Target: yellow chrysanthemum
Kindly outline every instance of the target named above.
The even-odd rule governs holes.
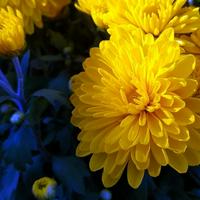
[[[24,31],[23,18],[20,11],[18,10],[14,10],[10,7],[8,6],[6,9],[0,8],[0,54],[3,55],[12,55],[17,54],[24,48],[25,42],[25,35]]]
[[[55,180],[51,178],[47,177],[42,177],[44,178],[41,178],[35,181],[32,188],[32,191],[35,197],[39,200],[47,200],[54,199],[55,197],[56,192],[56,188],[57,184]]]
[[[108,24],[112,23],[117,24],[132,24],[137,27],[141,28],[143,30],[147,33],[151,33],[157,36],[165,29],[169,27],[174,28],[175,33],[188,33],[192,32],[196,30],[200,27],[200,21],[199,8],[189,7],[183,7],[187,0],[122,0],[124,1],[118,0],[109,0],[108,5],[110,14],[109,19],[106,23]]]
[[[34,23],[37,27],[41,28],[43,27],[42,16],[54,17],[65,5],[69,4],[70,0],[2,0],[4,1],[0,1],[0,7],[5,7],[8,5],[21,11],[24,18],[25,29],[26,33],[32,34],[34,31]]]
[[[200,136],[196,137],[196,132],[190,131],[186,126],[192,126],[195,120],[194,113],[186,106],[186,102],[195,92],[197,88],[197,81],[189,77],[195,68],[195,57],[192,55],[181,55],[179,46],[174,37],[174,32],[172,28],[166,30],[156,39],[150,34],[144,34],[142,30],[133,28],[130,26],[126,27],[116,26],[109,30],[111,36],[111,40],[101,42],[99,48],[92,48],[90,52],[90,57],[83,62],[84,71],[72,78],[72,89],[74,93],[71,97],[71,101],[75,108],[72,114],[72,124],[82,129],[78,137],[80,142],[75,153],[79,156],[86,156],[92,154],[90,161],[90,169],[93,171],[103,169],[102,181],[105,187],[112,187],[119,179],[127,165],[127,176],[129,184],[135,189],[139,186],[143,178],[146,169],[150,176],[156,177],[160,174],[161,166],[169,165],[177,171],[183,173],[187,171],[189,165],[196,165],[200,163],[200,147],[192,146],[200,141]]]
[[[102,0],[78,0],[78,1],[75,5],[75,7],[81,11],[86,13],[90,15],[94,21],[96,25],[102,28],[108,27],[107,26],[104,21],[104,19],[108,13],[107,2],[108,1]]]

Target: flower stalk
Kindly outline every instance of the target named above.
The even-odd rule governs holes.
[[[11,101],[17,105],[18,109],[22,112],[24,112],[24,105],[25,101],[24,92],[24,77],[21,65],[18,57],[16,56],[15,55],[12,59],[12,62],[15,68],[15,69],[17,76],[17,91],[14,91],[14,90],[7,79],[3,72],[0,69],[0,86],[9,96]]]

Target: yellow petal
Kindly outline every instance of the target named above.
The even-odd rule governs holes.
[[[199,165],[200,163],[200,152],[195,150],[193,150],[189,148],[188,147],[184,154],[185,157],[189,165],[194,166]]]
[[[162,137],[163,135],[163,127],[162,123],[158,118],[151,114],[148,114],[148,127],[152,135],[153,135],[157,137]]]
[[[156,144],[152,143],[151,146],[151,150],[152,154],[150,162],[151,164],[152,156],[153,156],[157,162],[158,163],[163,166],[167,165],[168,163],[168,159],[167,154],[165,150],[165,149],[158,147]]]
[[[80,143],[79,143],[76,149],[76,155],[80,157],[83,157],[88,155],[91,154],[89,147],[90,143],[86,143],[82,142]]]
[[[154,137],[156,136],[152,135],[153,142],[158,146],[162,148],[168,148],[169,146],[168,136],[165,129],[164,128],[164,133],[163,137]]]
[[[171,72],[170,72],[169,76],[180,78],[186,78],[192,73],[195,68],[196,63],[195,61],[195,57],[193,55],[189,54],[190,55],[182,55],[176,64],[176,65],[175,69]]]
[[[188,168],[188,164],[186,159],[183,154],[178,154],[174,153],[171,151],[167,150],[167,154],[169,159],[169,165],[173,168],[178,172],[180,173],[184,173],[186,172]]]
[[[182,99],[185,99],[192,96],[196,91],[197,90],[198,82],[196,80],[192,79],[188,79],[187,81],[187,85],[186,86],[179,89],[174,92],[179,95]]]
[[[190,139],[187,143],[190,148],[195,150],[200,151],[200,132],[199,132],[196,130],[192,128],[189,129],[190,133]]]
[[[139,162],[146,162],[149,155],[150,147],[150,145],[145,145],[137,144],[135,150],[135,159]]]
[[[190,138],[189,130],[188,129],[184,127],[180,127],[180,133],[179,134],[175,134],[171,133],[171,135],[169,132],[169,137],[170,137],[175,140],[180,141],[188,141]]]
[[[188,107],[193,111],[197,113],[200,113],[200,98],[190,97],[185,100]]]
[[[174,113],[173,113],[175,120],[178,125],[184,126],[194,123],[195,119],[194,114],[191,110],[187,108],[184,108],[178,112]]]
[[[157,177],[160,173],[161,169],[161,165],[155,160],[153,156],[151,156],[150,160],[150,164],[148,168],[148,172],[150,176],[155,177]]]
[[[111,175],[107,174],[104,169],[102,176],[102,181],[104,186],[107,187],[111,187],[117,183],[120,177],[114,178],[111,177]]]
[[[129,185],[135,189],[138,188],[142,181],[144,174],[144,170],[137,170],[133,162],[131,161],[129,161],[127,171],[127,176]]]
[[[180,153],[178,154],[185,152],[185,151],[187,147],[187,143],[185,142],[179,141],[169,138],[169,147],[167,147],[175,153]]]
[[[102,168],[103,168],[107,155],[108,154],[102,153],[98,153],[100,154],[93,154],[91,158],[90,159],[89,166],[91,170],[92,171],[96,171]]]

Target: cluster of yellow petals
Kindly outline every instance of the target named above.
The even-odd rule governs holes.
[[[48,177],[43,177],[41,178],[36,180],[33,185],[32,188],[33,195],[34,195],[36,199],[41,200],[46,200],[53,199],[55,198],[57,182],[53,179]]]
[[[0,54],[3,55],[12,55],[20,53],[21,49],[22,51],[25,45],[25,37],[24,28],[23,17],[20,11],[19,10],[15,10],[8,6],[4,9],[5,8],[0,8]]]
[[[111,187],[119,180],[125,168],[127,168],[127,178],[129,183],[133,188],[137,188],[140,184],[143,178],[145,171],[148,171],[149,175],[155,177],[159,175],[162,166],[169,165],[177,171],[181,173],[185,173],[189,166],[200,164],[200,136],[196,128],[200,126],[197,122],[196,117],[196,112],[200,111],[200,99],[194,96],[198,86],[197,80],[192,78],[192,74],[195,69],[196,63],[195,57],[190,54],[181,54],[181,49],[174,37],[174,29],[170,28],[164,30],[156,39],[152,33],[146,34],[141,29],[135,28],[131,25],[126,26],[113,26],[108,30],[111,35],[110,40],[101,42],[99,48],[92,48],[90,52],[90,57],[83,62],[84,71],[72,78],[72,89],[74,93],[71,97],[71,101],[75,108],[72,114],[72,123],[81,129],[78,139],[80,141],[76,152],[78,156],[86,156],[92,154],[90,161],[90,169],[93,171],[103,169],[102,182],[107,187]]]
[[[109,0],[105,1],[99,0],[100,1],[90,0],[78,0],[78,9],[91,15],[94,21],[98,26],[103,27],[111,26],[113,24],[120,24],[118,25],[127,24],[131,24],[137,27],[142,29],[145,33],[151,33],[157,36],[165,29],[169,27],[174,28],[175,33],[188,33],[193,32],[199,28],[200,28],[200,21],[199,8],[191,7],[183,7],[187,0],[122,0]],[[97,22],[101,21],[101,23]]]
[[[70,0],[1,0],[0,3],[0,7],[4,7],[9,6],[15,9],[16,9],[20,10],[24,18],[24,22],[25,28],[26,33],[31,34],[34,32],[34,25],[35,25],[40,28],[42,28],[43,27],[42,16],[53,17],[55,17],[62,8],[66,5],[70,3]]]
[[[75,7],[81,11],[86,13],[92,16],[93,19],[96,25],[102,28],[106,28],[107,26],[104,19],[106,17],[108,9],[107,8],[107,4],[108,2],[104,0],[78,0],[78,1],[75,5]]]

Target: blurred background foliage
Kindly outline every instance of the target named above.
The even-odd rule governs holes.
[[[180,175],[168,167],[163,168],[160,177],[153,179],[146,175],[141,186],[137,190],[133,190],[127,183],[125,173],[116,186],[106,191],[101,182],[101,172],[91,173],[88,167],[88,158],[80,159],[75,156],[75,149],[77,145],[76,137],[79,131],[70,124],[70,119],[72,107],[68,99],[71,93],[70,86],[70,77],[82,71],[82,62],[89,54],[90,47],[98,46],[101,40],[109,38],[106,32],[97,28],[93,23],[89,16],[79,12],[75,9],[72,2],[70,6],[63,10],[60,16],[52,20],[45,19],[45,28],[40,30],[38,28],[33,36],[27,36],[27,41],[26,52],[20,58],[23,66],[25,79],[25,95],[26,101],[23,103],[24,111],[19,111],[15,105],[9,101],[4,92],[0,89],[0,153],[1,157],[0,164],[0,200],[30,200],[35,199],[32,193],[32,186],[35,180],[45,176],[53,178],[58,182],[55,199],[60,200],[122,200],[120,199],[129,200],[181,200],[200,199],[200,167],[191,167],[187,174]],[[14,88],[16,87],[16,75],[12,64],[9,58],[0,58],[0,64],[1,68]],[[196,0],[194,4],[199,5],[200,1]]]

